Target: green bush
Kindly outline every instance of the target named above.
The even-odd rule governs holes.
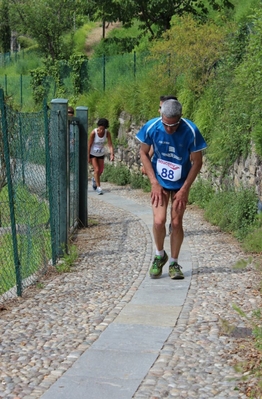
[[[128,53],[132,52],[135,46],[139,44],[139,38],[135,37],[127,37],[123,38],[113,37],[110,37],[103,39],[100,43],[95,49],[95,56],[97,57],[101,57],[104,55],[108,55],[110,56],[119,54]]]
[[[211,182],[200,178],[198,178],[193,184],[190,190],[189,197],[189,203],[194,203],[200,207],[201,208],[205,208],[205,207],[209,201],[213,198],[215,191],[213,187]]]
[[[101,181],[107,181],[115,184],[120,186],[124,186],[130,184],[131,174],[127,167],[123,166],[116,166],[108,164],[106,164],[104,170],[103,174],[101,176]]]
[[[20,45],[22,50],[23,49],[27,49],[31,47],[36,46],[36,45],[35,41],[31,38],[27,36],[20,35],[19,37],[18,35],[18,42]]]
[[[256,222],[257,214],[257,205],[258,199],[253,189],[243,188],[237,190],[233,188],[223,191],[217,192],[207,204],[204,215],[209,222],[220,227],[224,231],[231,233],[240,240],[243,240],[254,227]]]
[[[136,172],[131,174],[130,184],[131,188],[135,189],[139,189],[142,188],[143,182],[143,175],[140,173]]]
[[[123,27],[120,29],[114,29],[108,33],[107,37],[102,40],[95,46],[94,55],[96,57],[101,57],[104,55],[110,56],[119,54],[128,53],[132,52],[135,47],[139,45],[142,37],[141,31],[137,23],[133,23],[135,24],[131,27]]]
[[[247,252],[260,253],[262,253],[262,227],[259,228],[254,230],[247,234],[242,243],[242,245],[243,249]]]
[[[254,227],[246,236],[243,240],[242,245],[243,249],[247,252],[260,253],[262,253],[262,213],[259,213],[257,216],[254,226]]]
[[[118,166],[111,165],[109,164],[105,164],[104,172],[101,176],[101,181],[113,183],[120,186],[130,185],[131,189],[141,189],[145,192],[150,192],[151,186],[148,178],[139,172],[131,172],[127,167],[122,165]]]
[[[132,174],[131,172],[131,177],[130,184],[131,188],[136,189],[141,189],[145,192],[149,192],[151,191],[151,187],[149,179],[141,173],[137,172],[133,172]]]

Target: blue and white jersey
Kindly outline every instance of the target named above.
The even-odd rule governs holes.
[[[190,120],[182,118],[178,127],[174,133],[170,134],[166,132],[163,124],[161,118],[155,118],[148,121],[140,130],[135,137],[142,143],[144,143],[150,146],[153,145],[154,153],[151,161],[157,180],[162,187],[171,190],[177,190],[181,188],[191,168],[190,153],[201,151],[207,147],[207,145],[197,126]]]

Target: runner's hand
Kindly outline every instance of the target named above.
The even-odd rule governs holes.
[[[163,206],[163,195],[166,195],[166,193],[164,189],[158,184],[160,183],[154,183],[156,184],[152,184],[151,189],[151,204],[156,207],[161,206]]]
[[[183,190],[179,190],[175,195],[174,198],[175,202],[174,203],[174,210],[178,211],[181,210],[185,210],[188,200],[188,192]]]

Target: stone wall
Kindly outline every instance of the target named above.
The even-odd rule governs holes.
[[[201,177],[208,179],[211,179],[215,187],[220,187],[222,183],[234,184],[235,187],[254,187],[261,201],[262,201],[262,159],[258,157],[255,153],[254,147],[252,147],[251,155],[245,159],[241,158],[228,170],[227,177],[222,180],[220,171],[218,170],[212,172],[204,158],[204,164],[201,173]],[[133,124],[131,116],[124,112],[120,116],[119,121],[120,125],[119,130],[118,137],[120,141],[124,141],[127,143],[119,146],[115,150],[115,164],[122,164],[134,171],[140,170],[141,164],[139,153],[139,143],[135,138],[136,133],[137,133],[142,125],[134,123]]]
[[[240,157],[229,169],[227,172],[227,176],[222,179],[220,171],[218,170],[211,172],[208,163],[204,162],[201,174],[202,174],[203,178],[211,179],[215,187],[220,187],[222,183],[226,184],[233,185],[237,188],[242,187],[247,187],[254,188],[260,199],[262,202],[262,159],[257,155],[256,155],[254,146],[252,146],[251,153],[247,158]]]
[[[132,171],[136,171],[140,170],[141,164],[139,152],[140,145],[138,141],[135,137],[137,133],[142,125],[138,125],[132,122],[131,116],[123,112],[118,120],[120,124],[118,134],[118,139],[125,143],[116,149],[115,150],[115,161],[117,164],[120,163],[126,166],[132,170]]]

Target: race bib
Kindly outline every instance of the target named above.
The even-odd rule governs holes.
[[[104,147],[103,146],[95,145],[94,146],[93,151],[95,152],[93,153],[99,154],[103,153]]]
[[[182,166],[177,164],[159,159],[157,161],[157,170],[158,174],[162,177],[162,179],[168,180],[173,182],[178,180],[181,179],[182,167]]]

